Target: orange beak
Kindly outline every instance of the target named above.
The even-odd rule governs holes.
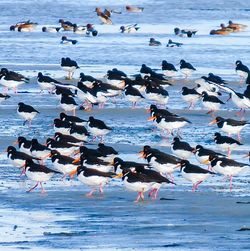
[[[152,116],[148,118],[148,121],[152,121],[156,119],[156,117],[154,116]]]
[[[211,125],[212,125],[217,123],[216,119],[215,119],[208,124]]]
[[[123,174],[121,173],[119,174],[118,174],[112,178],[114,178],[114,179],[123,177]]]
[[[250,157],[250,151],[249,153],[241,157],[244,158]]]
[[[70,178],[73,179],[77,172],[77,169],[74,170],[69,173]]]
[[[138,153],[140,159],[141,158],[145,158],[146,156],[143,150]]]
[[[72,162],[74,164],[79,162],[80,161],[80,157],[76,159]]]

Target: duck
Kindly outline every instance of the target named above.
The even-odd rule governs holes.
[[[139,13],[143,12],[144,8],[144,7],[133,6],[127,5],[126,4],[125,8],[127,12],[138,13]]]
[[[134,33],[136,32],[141,28],[136,25],[138,24],[131,24],[133,25],[128,25],[124,26],[124,25],[120,27],[121,34],[122,33]]]
[[[231,28],[226,27],[225,24],[222,24],[220,25],[221,29],[213,30],[210,31],[210,35],[227,35],[231,33],[232,31],[233,33],[233,29]]]
[[[102,12],[101,8],[96,8],[95,11],[97,14],[97,15],[102,23],[103,24],[105,24],[112,25],[113,23],[109,16],[103,12]]]
[[[74,27],[74,24],[69,21],[64,21],[64,19],[59,19],[59,24],[60,22],[61,26],[64,30],[65,31],[73,31]]]
[[[183,43],[175,42],[170,39],[169,40],[166,46],[167,47],[180,47],[184,44]]]
[[[235,23],[232,22],[234,21],[229,20],[228,22],[228,26],[227,27],[231,29],[233,29],[233,31],[241,31],[247,28],[247,25]]]
[[[94,37],[98,35],[98,31],[94,28],[93,24],[89,24],[89,22],[86,27],[87,27],[86,36],[91,36],[92,35]]]
[[[30,32],[34,30],[38,24],[39,23],[32,22],[29,20],[27,21],[18,22],[17,24],[10,26],[10,31],[14,31],[16,30],[20,32]]]
[[[181,29],[177,27],[173,29],[175,30],[174,31],[175,35],[177,35],[181,37],[185,36],[190,37],[194,36],[198,31],[199,30],[191,29]]]
[[[42,32],[55,33],[59,32],[61,28],[62,27],[42,27]]]
[[[161,42],[154,39],[155,38],[150,38],[149,42],[149,46],[161,46]]]
[[[75,45],[78,41],[77,40],[69,39],[68,40],[67,36],[62,36],[61,41],[60,43],[63,44],[70,44]]]

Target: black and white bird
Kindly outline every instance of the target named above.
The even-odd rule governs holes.
[[[58,141],[54,139],[50,138],[49,137],[46,141],[46,145],[49,149],[58,151],[60,154],[64,155],[69,156],[75,152],[79,147],[77,144],[74,144],[63,141]]]
[[[79,181],[84,184],[93,188],[92,189],[90,192],[85,195],[88,197],[92,197],[94,192],[98,189],[101,194],[103,194],[103,187],[107,185],[111,178],[115,178],[116,174],[117,173],[111,172],[104,172],[91,168],[89,168],[84,165],[83,164],[83,160],[81,157],[81,165],[77,167],[77,170],[73,172],[72,173],[73,176],[76,172]]]
[[[202,92],[206,92],[208,95],[217,96],[215,97],[221,96],[221,93],[219,92],[219,88],[223,85],[219,84],[219,85],[215,83],[210,82],[206,76],[202,76],[202,77],[194,81],[198,85],[195,88],[196,91],[200,94],[202,94]]]
[[[53,164],[53,167],[58,171],[63,174],[62,180],[68,176],[70,176],[73,170],[74,172],[75,168],[76,170],[78,165],[75,163],[73,163],[75,159],[71,157],[63,155],[61,155],[58,151],[54,150],[52,150],[51,153],[51,160]]]
[[[250,122],[244,121],[240,121],[232,119],[227,119],[217,116],[214,120],[209,123],[209,125],[217,124],[218,128],[220,128],[220,129],[228,134],[228,136],[231,136],[231,134],[237,134],[238,136],[238,140],[240,140],[240,133],[243,128],[250,124]]]
[[[218,152],[216,152],[210,149],[204,147],[200,145],[197,145],[194,150],[193,153],[194,151],[195,156],[199,163],[206,165],[210,165],[210,160],[208,159],[212,156],[221,156],[221,157],[225,156],[225,155]]]
[[[31,122],[35,117],[39,112],[40,114],[40,112],[36,110],[36,109],[29,105],[22,103],[24,102],[19,102],[18,105],[17,111],[18,115],[22,117],[23,119],[24,117],[24,121],[23,125],[25,125],[27,121],[28,123],[29,121],[29,127],[31,124]]]
[[[72,125],[70,121],[66,121],[56,118],[53,123],[55,133],[57,132],[61,133],[65,135],[70,135],[70,132],[69,132]]]
[[[48,76],[43,75],[41,72],[39,72],[37,78],[37,82],[41,89],[41,91],[46,90],[49,92],[52,92],[55,88],[55,84],[60,84],[60,82]]]
[[[32,155],[33,156],[42,160],[40,161],[43,162],[43,160],[48,158],[49,156],[50,158],[51,153],[50,149],[46,146],[44,144],[40,144],[37,139],[32,139],[31,142],[30,152]]]
[[[137,173],[146,175],[148,180],[151,182],[151,187],[149,193],[149,197],[150,197],[154,200],[156,199],[158,194],[159,190],[163,184],[175,184],[167,178],[163,176],[158,172],[154,170],[142,167],[137,167],[133,170],[131,170],[132,172],[134,171]]]
[[[64,85],[56,85],[55,88],[55,93],[60,100],[63,95],[65,96],[68,96],[75,97],[75,95],[69,88],[65,87],[62,86]]]
[[[189,63],[182,59],[181,61],[180,59],[180,71],[183,72],[181,73],[185,75],[185,78],[190,77],[195,70],[196,72],[196,69]]]
[[[35,163],[31,160],[27,160],[25,166],[25,173],[28,178],[29,179],[37,182],[35,186],[28,190],[27,192],[31,192],[32,191],[40,184],[41,188],[41,192],[44,193],[45,191],[42,185],[42,182],[45,182],[51,179],[54,174],[59,172],[53,170],[43,165],[37,164]]]
[[[183,43],[177,42],[175,42],[170,39],[169,40],[166,46],[167,47],[180,47],[184,44]]]
[[[79,81],[83,83],[83,84],[89,88],[91,88],[93,84],[94,83],[98,81],[99,80],[89,75],[85,75],[84,73],[80,73],[80,77]]]
[[[90,135],[86,128],[84,126],[73,124],[71,124],[69,132],[69,134],[77,139],[82,141],[84,142],[88,140],[88,138]]]
[[[68,39],[67,36],[62,36],[61,41],[60,43],[63,44],[70,44],[74,45],[79,41],[72,39]]]
[[[74,144],[79,146],[83,145],[84,142],[83,141],[78,139],[71,135],[65,135],[61,133],[57,132],[56,132],[54,136],[54,138],[55,140],[60,142]]]
[[[161,87],[153,87],[151,83],[146,83],[145,94],[144,94],[146,98],[152,101],[155,101],[157,104],[166,106],[168,102],[169,98],[169,94],[167,90],[160,86]]]
[[[130,85],[126,85],[125,89],[124,90],[124,94],[126,97],[128,101],[132,102],[132,109],[134,109],[136,105],[137,102],[143,99],[144,99],[143,95],[141,94],[139,90]]]
[[[213,114],[214,112],[219,110],[221,105],[222,104],[226,104],[217,97],[212,95],[208,95],[207,92],[203,92],[202,95],[202,102],[203,106],[209,110],[207,113],[208,114]]]
[[[32,144],[32,141],[25,138],[26,137],[19,136],[16,142],[15,141],[15,145],[17,142],[20,151],[27,154],[27,155],[31,155],[30,149]]]
[[[214,141],[219,148],[225,151],[227,151],[228,157],[229,158],[230,158],[231,150],[236,148],[241,145],[243,145],[243,144],[231,137],[221,135],[220,133],[216,132],[214,135]]]
[[[207,79],[210,83],[214,83],[216,84],[223,85],[227,84],[227,82],[221,78],[221,77],[212,73],[209,73]]]
[[[10,98],[12,96],[8,96],[10,95],[0,93],[0,103],[1,103],[6,100]]]
[[[71,111],[73,112],[73,116],[75,116],[76,112],[76,107],[77,109],[78,105],[75,101],[73,97],[69,96],[62,95],[60,102],[60,105],[65,112],[71,112]]]
[[[120,71],[115,68],[111,70],[108,70],[106,75],[107,83],[119,88],[123,89],[125,85],[125,80],[127,76],[125,73]]]
[[[194,192],[202,182],[208,178],[213,174],[215,174],[215,173],[208,170],[202,168],[196,165],[191,164],[190,162],[186,160],[182,160],[180,163],[180,168],[182,176],[187,180],[192,182],[193,185],[192,190]]]
[[[93,135],[94,139],[97,137],[101,136],[101,141],[103,141],[103,136],[109,133],[112,129],[113,128],[108,127],[102,120],[96,119],[92,116],[90,116],[88,122],[88,126],[89,132]]]
[[[210,159],[213,170],[221,174],[230,179],[230,191],[232,191],[232,182],[233,176],[236,176],[246,168],[249,168],[250,166],[249,165],[245,163],[241,163],[234,160],[228,158],[215,156],[211,156]]]
[[[111,162],[116,156],[117,158],[118,153],[113,147],[102,144],[104,143],[99,143],[98,146],[97,150],[101,153],[102,157],[101,157],[104,161],[108,161]]]
[[[245,65],[239,60],[237,60],[235,64],[236,64],[236,68],[235,69],[237,74],[240,76],[241,80],[242,81],[246,79],[247,78],[250,71],[248,67]]]
[[[177,71],[177,70],[174,65],[170,63],[165,60],[162,61],[162,66],[161,64],[162,68],[163,74],[167,76],[168,77],[172,77],[176,75]]]
[[[12,146],[8,146],[7,150],[7,156],[9,160],[10,160],[12,165],[19,168],[23,168],[25,164],[26,160],[30,159],[33,160],[41,160],[32,156],[20,151],[16,151],[18,150],[16,148]]]
[[[42,27],[42,32],[55,33],[59,32],[61,28],[62,27],[44,27],[46,26]]]
[[[61,67],[64,71],[68,72],[68,74],[67,79],[71,80],[73,77],[73,75],[76,70],[76,69],[80,68],[77,63],[76,61],[72,60],[68,57],[66,58],[62,58],[61,61]]]
[[[182,159],[186,159],[190,158],[193,153],[194,149],[194,148],[189,145],[190,144],[184,141],[182,141],[177,137],[176,136],[173,140],[173,142],[171,144],[171,150],[173,153],[173,154]]]
[[[70,123],[73,123],[78,126],[86,126],[87,124],[87,120],[82,119],[76,116],[74,116],[68,115],[62,112],[61,114],[60,112],[60,118],[62,121],[66,121]]]
[[[152,74],[153,70],[145,64],[142,64],[140,69],[140,73],[143,77],[147,75],[148,76],[150,76]]]
[[[190,124],[192,123],[188,120],[182,117],[174,116],[169,116],[155,115],[157,116],[152,116],[147,120],[149,121],[153,120],[158,128],[162,130],[167,131],[168,135],[170,134],[173,135],[173,131],[176,130],[179,134],[179,129],[183,127],[188,124]]]
[[[16,91],[17,93],[17,87],[25,83],[29,83],[29,78],[26,77],[21,74],[17,73],[13,71],[9,71],[8,69],[4,68],[2,68],[0,72],[0,84],[4,86],[4,92],[5,94],[8,90],[9,89],[13,89],[15,93]]]
[[[190,109],[194,108],[195,105],[200,98],[200,94],[194,89],[196,88],[189,88],[185,86],[183,87],[182,88],[182,99],[187,102],[189,103],[189,105],[188,109]]]
[[[124,25],[120,27],[121,34],[122,33],[134,33],[136,32],[141,28],[136,25],[138,24],[133,24],[131,25],[126,25],[126,26]]]

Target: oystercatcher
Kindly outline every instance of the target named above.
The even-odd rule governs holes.
[[[38,113],[41,113],[35,109],[31,106],[23,103],[24,102],[19,102],[18,105],[17,111],[18,115],[19,115],[23,118],[24,118],[23,126],[24,124],[25,126],[26,122],[29,122],[29,127],[31,124],[31,122],[35,117]]]

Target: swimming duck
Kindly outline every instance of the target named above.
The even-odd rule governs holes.
[[[160,46],[161,44],[161,42],[154,39],[155,38],[150,38],[149,45],[150,46]]]
[[[67,36],[62,36],[61,41],[60,43],[63,44],[71,44],[75,45],[78,41],[77,40],[69,39],[68,40]]]
[[[66,31],[73,31],[74,27],[74,24],[69,21],[64,21],[63,19],[59,19],[59,23],[60,23],[62,28]]]
[[[166,47],[180,47],[184,44],[182,43],[174,42],[170,39],[169,38],[168,45],[167,43]]]
[[[60,27],[42,27],[42,32],[56,33],[60,31],[59,30],[62,28]]]
[[[131,24],[133,25],[122,26],[120,27],[121,33],[135,33],[140,27],[137,26],[137,24]]]
[[[175,35],[182,36],[180,37],[188,36],[186,37],[191,37],[197,33],[197,30],[191,29],[183,29],[181,30],[180,28],[176,27],[174,30]]]
[[[138,13],[143,12],[144,8],[143,7],[139,7],[126,5],[125,7],[127,12],[129,12]]]
[[[32,22],[31,23],[29,19],[28,21],[23,21],[11,26],[10,25],[10,30],[13,31],[18,30],[20,32],[28,32],[32,31],[36,28],[37,24],[38,23]]]
[[[234,23],[230,20],[229,20],[227,28],[233,29],[233,31],[240,31],[248,27],[247,26],[247,25],[240,24]]]
[[[213,30],[210,31],[210,35],[227,35],[231,33],[232,31],[233,33],[233,29],[229,28],[226,27],[225,24],[222,24],[220,25],[221,29]]]
[[[94,28],[93,24],[87,24],[86,28],[87,27],[86,35],[89,36],[93,35],[91,36],[97,36],[98,35],[98,31]]]

